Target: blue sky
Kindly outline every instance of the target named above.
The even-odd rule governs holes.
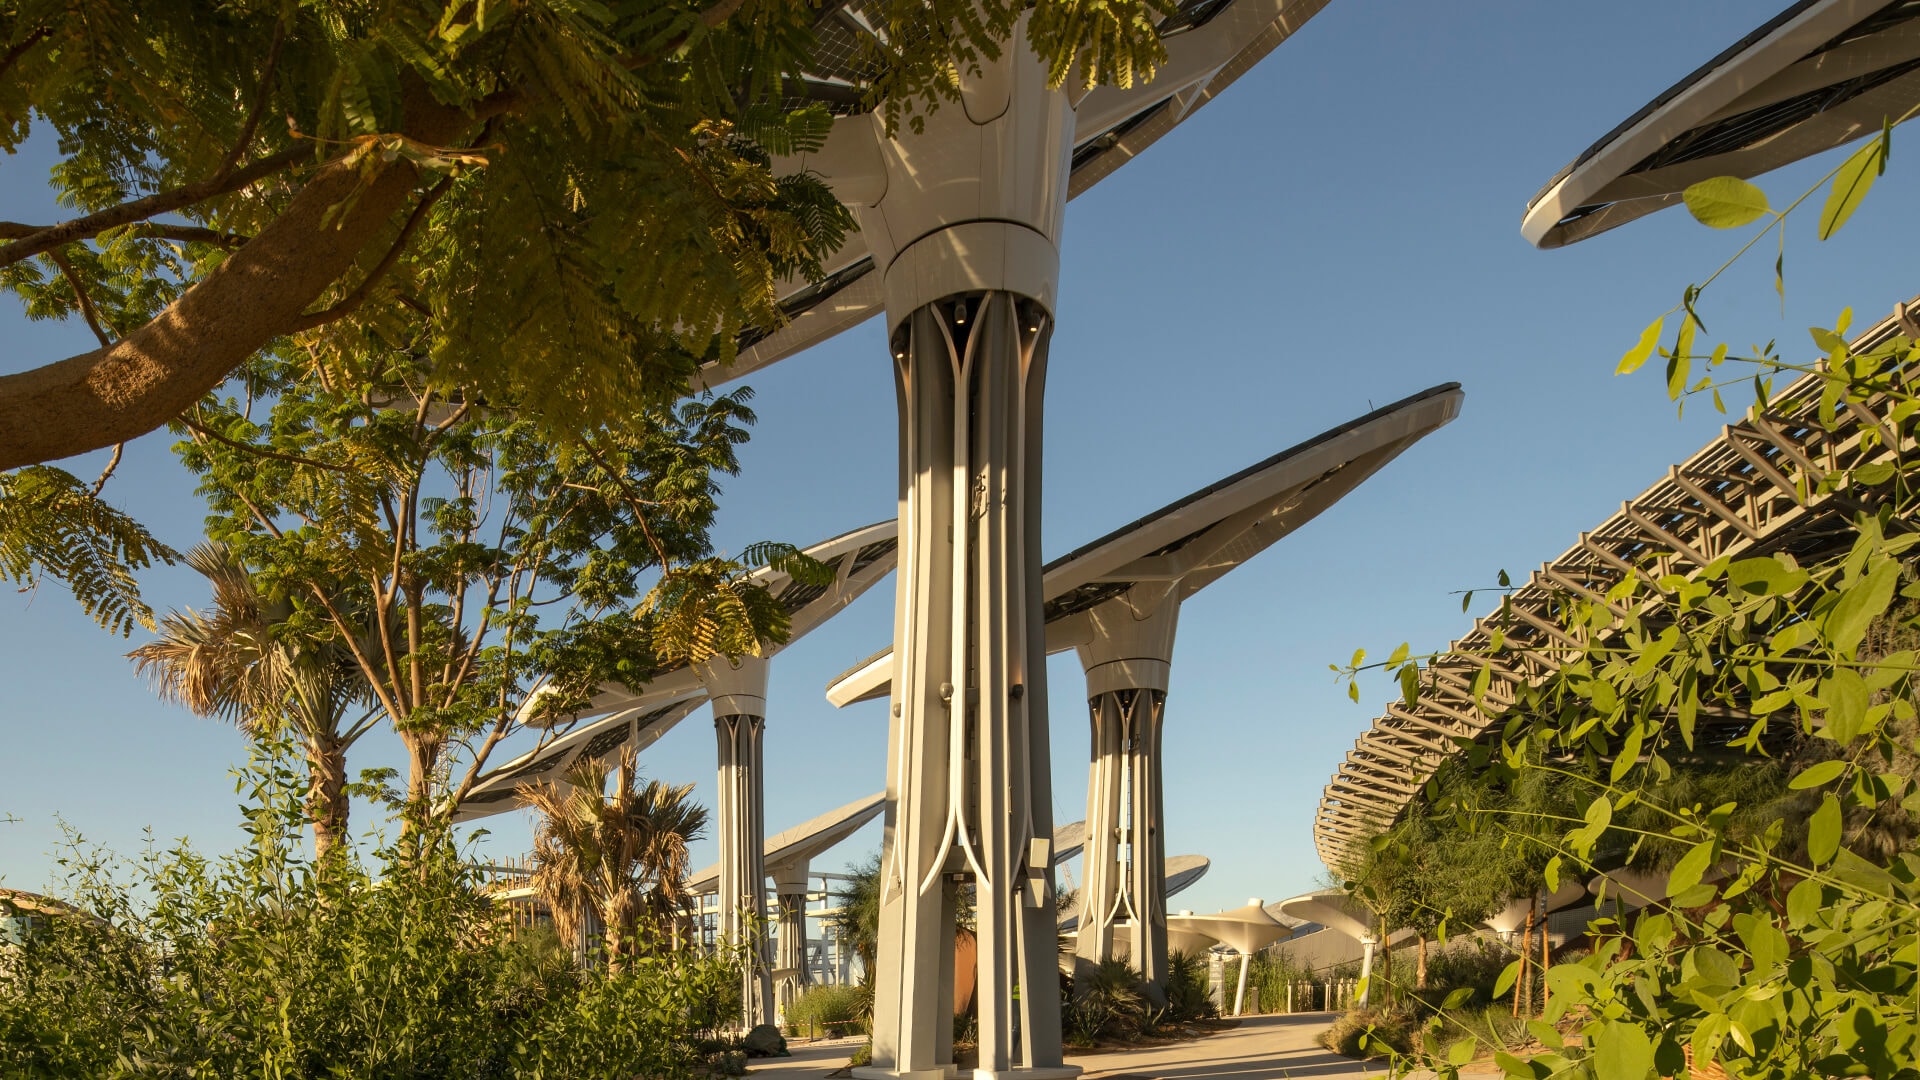
[[[1779,3],[1611,3],[1601,19],[1581,5],[1337,0],[1252,72],[1138,160],[1070,206],[1048,394],[1045,556],[1055,556],[1196,488],[1376,406],[1447,380],[1465,384],[1465,412],[1330,511],[1184,606],[1166,724],[1167,853],[1209,855],[1212,873],[1172,905],[1206,911],[1309,890],[1323,874],[1310,842],[1313,809],[1338,760],[1393,695],[1384,679],[1367,681],[1357,706],[1326,669],[1358,649],[1439,648],[1469,628],[1456,593],[1550,559],[1709,438],[1723,421],[1706,408],[1676,420],[1653,364],[1636,378],[1614,378],[1613,364],[1646,324],[1739,244],[1670,211],[1562,252],[1534,252],[1517,233],[1525,201],[1560,166],[1650,97],[1770,16]],[[145,830],[218,852],[240,841],[230,769],[245,753],[234,730],[157,703],[122,655],[137,643],[98,632],[56,585],[32,595],[0,594],[0,818],[0,884],[33,889],[50,880],[64,822],[86,838],[132,853]],[[872,322],[753,378],[761,421],[727,492],[718,541],[732,551],[766,537],[804,544],[894,514],[894,408],[881,328]],[[882,586],[774,663],[767,730],[767,824],[774,831],[879,789],[884,773],[884,703],[833,710],[820,695],[825,681],[890,638],[891,586]],[[1791,231],[1785,315],[1772,295],[1770,258],[1724,277],[1705,310],[1710,330],[1736,342],[1781,340],[1791,356],[1809,351],[1805,330],[1852,305],[1862,326],[1920,287],[1897,256],[1912,231],[1900,213],[1916,184],[1896,141],[1890,172],[1844,232],[1820,245],[1809,216]],[[133,443],[108,495],[181,549],[197,540],[201,506],[160,436]],[[1078,662],[1057,656],[1050,673],[1056,817],[1083,816],[1086,722]],[[714,738],[704,709],[646,753],[645,769],[714,801]],[[0,372],[21,370],[92,345],[83,326],[28,324],[12,299],[0,300]],[[43,144],[0,162],[0,218],[33,222],[55,213],[44,185],[50,150]],[[178,567],[142,578],[155,607],[204,603],[205,583]],[[485,852],[523,852],[529,824],[519,814],[494,819]],[[1781,204],[1833,164],[1822,159],[1763,180]],[[353,767],[402,763],[394,741],[364,742]],[[878,847],[873,826],[820,863],[827,870]]]

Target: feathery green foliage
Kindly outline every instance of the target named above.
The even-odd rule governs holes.
[[[407,798],[417,812],[451,812],[499,742],[522,721],[555,733],[604,685],[642,686],[658,671],[654,637],[689,622],[713,624],[705,639],[716,647],[751,651],[784,637],[787,617],[708,544],[722,478],[738,469],[737,448],[753,420],[746,391],[649,409],[555,445],[508,400],[448,402],[422,387],[427,360],[415,352],[339,349],[267,357],[248,368],[245,399],[207,400],[181,423],[181,459],[198,475],[209,506],[208,531],[254,568],[261,588],[291,606],[290,626],[333,642],[351,657],[381,713],[410,751]],[[713,603],[703,589],[716,580],[732,605]]]
[[[172,564],[179,556],[134,519],[106,503],[80,479],[54,466],[35,466],[0,475],[0,577],[30,589],[44,576],[64,583],[89,617],[108,631],[126,637],[136,624],[151,629],[155,626],[151,610],[142,602],[133,573],[159,562]]]

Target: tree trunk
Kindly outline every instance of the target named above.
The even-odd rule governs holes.
[[[272,222],[148,323],[114,344],[20,373],[0,376],[0,470],[63,458],[126,441],[164,425],[222,383],[234,369],[282,334],[378,241],[386,237],[393,217],[413,199],[420,170],[401,157],[364,180],[359,162],[336,161],[319,169]],[[458,111],[439,105],[416,79],[407,94],[405,129],[414,138],[434,145],[450,142],[467,122]]]
[[[1417,935],[1416,970],[1416,988],[1423,991],[1428,987],[1428,941],[1426,933],[1422,932]]]
[[[444,742],[437,736],[417,733],[403,733],[402,738],[408,752],[409,768],[407,794],[408,818],[403,823],[403,829],[413,827],[412,815],[417,813],[424,822],[430,807],[434,776],[438,769]]]
[[[1528,962],[1531,953],[1532,931],[1532,912],[1530,907],[1524,926],[1519,959],[1518,975],[1513,990],[1512,1012],[1515,1017],[1522,1015],[1523,999],[1529,981]]]
[[[330,744],[309,745],[307,752],[310,778],[306,809],[314,834],[315,864],[324,864],[343,841],[347,840],[350,801],[345,791],[347,767],[344,751]]]

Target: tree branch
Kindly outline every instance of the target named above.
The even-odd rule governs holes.
[[[154,194],[53,226],[49,226],[0,247],[0,267],[11,265],[24,259],[79,240],[89,239],[109,229],[142,221],[151,217],[180,210],[219,195],[242,189],[264,178],[286,170],[311,154],[306,147],[296,147],[262,159],[230,173]]]
[[[250,237],[199,226],[178,225],[152,222],[142,222],[126,226],[134,236],[193,243],[206,243],[229,249],[235,248],[247,242]],[[55,226],[20,223],[0,220],[0,240],[15,240],[38,234]]]
[[[0,56],[0,78],[5,77],[15,63],[30,50],[49,36],[49,30],[43,26],[37,28],[5,52],[4,56]]]
[[[198,423],[183,414],[175,419],[191,431],[217,442],[250,455],[283,461],[288,463],[342,473],[355,471],[350,467],[331,464],[303,457],[273,451],[234,440]]]
[[[324,310],[303,316],[288,327],[288,333],[300,333],[336,321],[351,314],[364,304],[377,284],[398,260],[431,207],[450,186],[453,177],[449,176],[442,179],[416,206],[388,251],[351,293],[339,302]]]
[[[0,378],[0,470],[52,460],[112,445],[162,426],[192,406],[258,350],[286,333],[286,328],[359,261],[366,247],[387,232],[393,216],[414,199],[421,171],[411,160],[373,161],[374,172],[362,173],[362,160],[333,159],[313,173],[267,226],[145,325],[108,347]],[[461,111],[439,104],[418,80],[408,79],[402,128],[412,138],[440,146],[454,142],[472,121]],[[244,175],[288,166],[298,154],[257,163],[229,178],[226,189],[242,185]],[[139,215],[122,208],[109,212],[102,229]],[[43,240],[14,242],[42,251]]]
[[[215,175],[215,179],[224,179],[232,172],[246,148],[252,141],[259,122],[271,99],[272,82],[283,47],[287,22],[285,7],[276,20],[273,37],[256,92],[254,103],[243,123],[239,136]]]
[[[46,253],[74,290],[77,304],[85,321],[103,347],[111,348],[113,342],[103,327],[93,304],[83,284],[69,261],[61,250],[54,249]]]
[[[125,444],[120,442],[114,446],[110,459],[91,489],[92,496],[97,498],[121,462]]]

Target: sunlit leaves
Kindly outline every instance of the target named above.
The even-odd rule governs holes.
[[[1616,368],[1616,374],[1627,374],[1639,369],[1652,354],[1664,329],[1665,316],[1656,319],[1645,328],[1637,342],[1622,357]]]
[[[1818,235],[1823,240],[1828,239],[1838,231],[1854,213],[1876,180],[1885,170],[1887,153],[1890,146],[1890,134],[1884,133],[1853,154],[1836,173],[1821,212]]]
[[[1682,195],[1686,207],[1697,221],[1714,228],[1737,228],[1748,224],[1771,212],[1766,193],[1754,184],[1731,176],[1721,176],[1697,182],[1685,189]]]

